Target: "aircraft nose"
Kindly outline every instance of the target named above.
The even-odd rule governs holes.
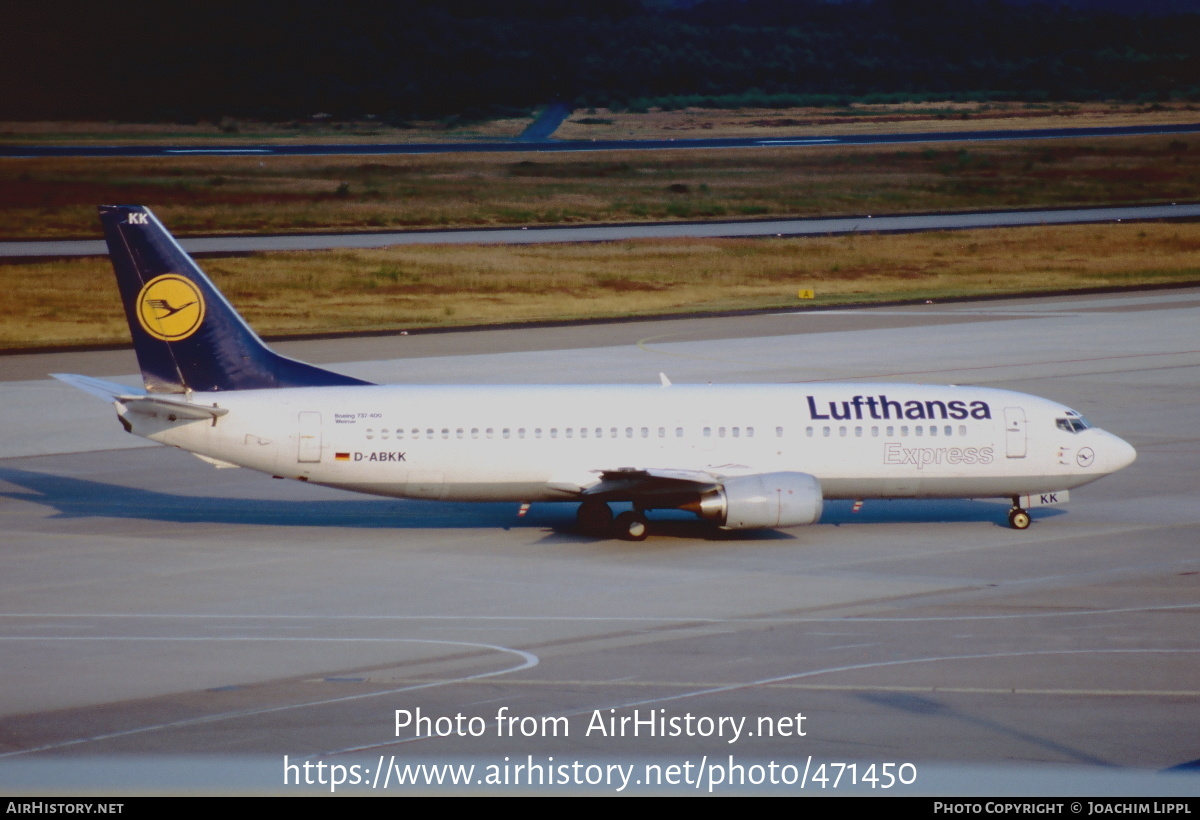
[[[1137,456],[1135,448],[1127,442],[1116,436],[1110,434],[1111,443],[1107,448],[1109,451],[1109,460],[1111,464],[1111,470],[1115,472],[1128,466],[1134,462]]]

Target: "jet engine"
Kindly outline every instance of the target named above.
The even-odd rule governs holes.
[[[704,493],[698,500],[682,507],[707,520],[714,521],[724,529],[746,529],[783,527],[812,524],[820,518],[823,507],[823,494],[818,480],[810,474],[790,472],[778,472],[726,478],[721,487]]]

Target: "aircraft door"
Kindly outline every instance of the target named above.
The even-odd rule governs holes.
[[[1009,407],[1004,409],[1006,425],[1006,445],[1008,458],[1025,458],[1027,449],[1026,420],[1023,408],[1017,407]]]
[[[297,460],[301,463],[320,463],[322,456],[322,436],[321,413],[314,411],[299,412],[299,426]]]

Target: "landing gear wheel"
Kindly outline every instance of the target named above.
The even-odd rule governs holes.
[[[1022,530],[1026,529],[1030,526],[1031,520],[1029,514],[1025,510],[1018,508],[1013,508],[1008,515],[1008,522],[1010,527],[1017,530]]]
[[[644,515],[636,511],[626,511],[617,516],[613,525],[615,533],[620,539],[636,542],[642,541],[647,538],[649,530],[648,523]]]
[[[612,528],[614,519],[612,511],[608,504],[600,501],[584,501],[577,510],[577,522],[579,529],[586,533],[598,535],[607,535]]]

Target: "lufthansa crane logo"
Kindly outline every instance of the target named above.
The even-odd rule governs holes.
[[[154,278],[143,287],[137,298],[136,307],[137,317],[142,328],[154,338],[169,342],[180,341],[189,337],[198,329],[205,315],[205,305],[202,293],[193,282],[177,274],[165,274]]]

